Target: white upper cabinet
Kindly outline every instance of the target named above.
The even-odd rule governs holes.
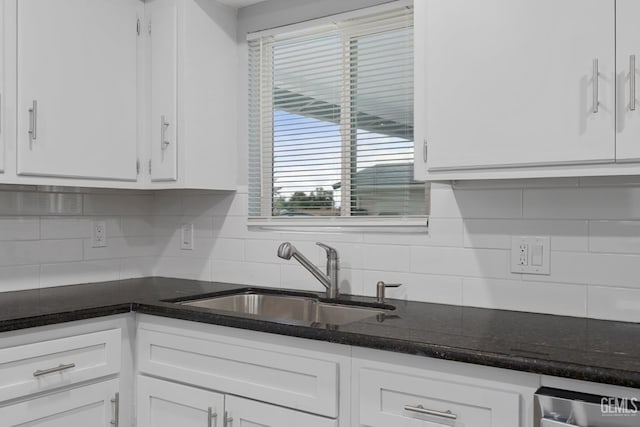
[[[151,159],[153,167],[151,171],[151,181],[175,181],[177,177],[177,149],[178,143],[177,134],[177,70],[178,62],[177,50],[178,36],[177,32],[178,20],[178,6],[175,0],[152,0],[146,4],[146,15],[152,26],[149,45],[151,88]]]
[[[5,4],[5,0],[0,0],[0,173],[4,173],[5,164],[4,160],[5,154],[5,138],[6,130],[5,125],[6,121],[5,116],[5,103],[6,97],[5,82],[6,78],[5,71],[5,48],[4,50],[5,42],[4,31],[5,33],[4,20],[6,19]]]
[[[46,0],[19,0],[17,4],[17,162],[17,175],[83,178],[106,180],[135,181],[137,177],[136,167],[137,155],[137,21],[143,10],[143,3],[137,0],[68,0],[61,2]]]
[[[637,22],[640,18],[640,2],[636,0],[616,0],[616,44],[617,74],[616,78],[617,84],[617,118],[616,149],[618,162],[633,161],[640,161],[640,100],[638,96],[638,84],[640,84],[640,26]]]
[[[148,0],[145,5],[148,29],[148,57],[150,84],[150,113],[148,119],[150,138],[150,188],[179,188],[235,190],[237,186],[236,170],[237,132],[238,46],[236,42],[236,10],[214,1],[180,0]]]
[[[416,95],[424,98],[424,111],[418,106],[427,145],[427,167],[430,175],[435,172],[528,166],[608,163],[615,162],[614,119],[615,13],[614,0],[484,0],[471,2],[464,0],[431,0],[416,3],[416,25],[423,25],[422,39],[415,42],[424,50],[423,69],[416,72],[424,79],[424,92]],[[422,142],[416,152],[422,155]]]

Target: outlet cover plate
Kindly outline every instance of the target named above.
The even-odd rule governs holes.
[[[550,237],[528,236],[512,236],[511,255],[511,272],[516,273],[540,275],[550,275]]]
[[[92,246],[93,248],[106,247],[107,245],[107,236],[106,221],[94,220],[92,223],[92,230],[91,234]]]

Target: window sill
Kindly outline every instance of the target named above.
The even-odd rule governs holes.
[[[422,233],[427,233],[429,218],[426,216],[405,218],[397,217],[373,218],[318,217],[314,218],[248,218],[247,226],[249,230],[257,231],[261,230],[295,232],[334,233],[372,232],[377,233],[405,233],[409,234]]]

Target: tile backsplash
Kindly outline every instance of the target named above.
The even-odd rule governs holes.
[[[247,189],[235,193],[187,192],[68,194],[0,191],[0,289],[4,291],[81,282],[154,275],[299,289],[322,290],[321,285],[296,262],[279,259],[275,251],[281,242],[290,241],[321,267],[324,263],[323,251],[313,244],[319,240],[338,248],[341,260],[341,289],[347,293],[373,296],[377,280],[404,283],[399,289],[389,289],[389,297],[441,303],[640,322],[640,185],[635,182],[593,178],[464,183],[452,185],[441,183],[432,184],[430,233],[383,233],[361,232],[300,233],[283,230],[248,230],[246,224]],[[551,237],[551,275],[535,276],[511,273],[509,265],[511,235],[539,235]],[[91,219],[107,220],[108,248],[92,248],[89,240]],[[194,223],[195,246],[193,251],[180,250],[180,230],[183,223]]]
[[[152,194],[127,192],[69,193],[50,191],[43,192],[19,187],[20,191],[0,190],[0,291],[7,291],[45,287],[76,283],[102,281],[144,276],[151,274],[157,255],[152,218],[154,198]],[[93,248],[90,241],[92,220],[106,221],[108,248]]]

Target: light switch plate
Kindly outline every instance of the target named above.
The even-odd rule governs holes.
[[[193,223],[185,223],[187,224],[182,224],[181,229],[181,250],[194,250],[194,227]]]
[[[550,275],[550,237],[517,236],[512,238],[511,255],[511,272],[516,273],[529,274],[546,275]]]

